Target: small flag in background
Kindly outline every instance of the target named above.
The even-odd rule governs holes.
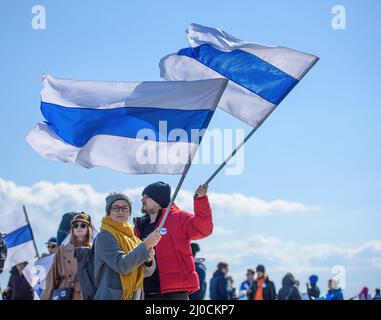
[[[188,41],[191,47],[182,49],[176,53],[168,55],[160,61],[161,77],[167,80],[175,81],[182,80],[192,80],[224,77],[229,80],[228,84],[218,106],[241,120],[254,127],[261,123],[279,104],[312,67],[318,61],[318,57],[283,47],[271,47],[240,40],[222,30],[192,23],[186,31]]]
[[[182,174],[186,164],[189,163],[196,151],[203,134],[208,125],[227,83],[226,79],[216,79],[192,81],[123,82],[81,81],[54,78],[48,75],[43,77],[41,96],[41,111],[46,121],[37,125],[25,139],[39,154],[48,159],[74,163],[87,168],[102,166],[128,173],[155,173]],[[193,132],[200,132],[199,136]]]
[[[45,288],[47,275],[53,264],[54,254],[50,254],[30,263],[28,263],[22,271],[26,279],[30,285],[34,290],[34,300],[39,300],[42,293]]]
[[[10,268],[19,263],[34,260],[38,255],[34,242],[32,230],[30,225],[26,217],[23,206],[9,214],[3,215],[0,220],[0,228],[1,232],[7,234],[3,238],[7,244],[8,250],[7,257],[5,263],[4,268]]]

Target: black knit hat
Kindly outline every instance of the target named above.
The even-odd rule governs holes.
[[[143,190],[142,195],[146,195],[152,199],[162,207],[160,208],[165,208],[169,205],[170,201],[171,194],[171,190],[170,185],[160,181],[159,182],[153,183],[149,185]]]
[[[262,265],[258,265],[256,269],[257,272],[260,272],[265,273],[265,267]]]

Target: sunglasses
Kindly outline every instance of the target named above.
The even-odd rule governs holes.
[[[80,223],[82,224],[76,223],[74,223],[73,226],[74,229],[77,229],[78,227],[82,227],[80,228],[84,229],[88,226],[87,225],[86,223]]]
[[[56,245],[49,245],[46,247],[51,248],[56,248]]]

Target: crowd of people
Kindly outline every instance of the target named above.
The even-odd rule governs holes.
[[[181,210],[175,203],[170,207],[164,230],[158,227],[171,200],[171,187],[163,182],[157,182],[147,186],[142,192],[141,209],[143,216],[134,219],[131,224],[132,202],[126,194],[116,192],[110,193],[105,200],[105,214],[102,221],[99,233],[95,236],[91,216],[84,212],[69,212],[62,217],[57,236],[49,239],[46,244],[48,252],[42,256],[52,256],[53,261],[46,277],[43,290],[38,296],[43,300],[202,300],[209,298],[213,300],[302,300],[303,298],[313,300],[344,300],[342,290],[334,279],[329,280],[327,293],[322,295],[317,284],[319,276],[311,275],[306,286],[306,298],[300,292],[300,284],[291,273],[287,273],[282,280],[282,287],[278,291],[268,275],[264,265],[259,265],[254,269],[247,269],[246,278],[237,291],[233,277],[229,275],[229,264],[220,261],[209,283],[210,298],[206,296],[207,288],[205,259],[196,257],[201,248],[195,241],[211,235],[213,230],[212,213],[207,194],[208,185],[200,185],[194,194],[194,214]],[[33,300],[36,293],[24,276],[23,271],[28,262],[21,262],[11,269],[7,288],[2,293],[3,300]],[[0,233],[0,273],[2,272],[6,254],[6,245]],[[366,287],[354,299],[367,300],[371,298]],[[374,300],[381,300],[380,290],[376,289]]]
[[[93,225],[90,214],[83,212],[73,212],[64,215],[59,227],[56,239],[52,238],[47,243],[50,254],[54,254],[53,263],[46,277],[44,290],[39,297],[43,300],[76,300],[83,299],[106,300],[132,300],[136,299],[155,300],[187,300],[191,294],[199,290],[199,280],[192,254],[191,241],[202,239],[210,235],[213,229],[212,213],[207,194],[208,185],[200,185],[194,193],[194,215],[182,210],[174,203],[170,208],[165,223],[165,228],[159,229],[159,225],[170,202],[171,196],[171,187],[163,182],[157,182],[147,186],[142,192],[141,209],[143,216],[135,219],[130,223],[132,208],[132,203],[128,196],[122,193],[114,192],[106,196],[105,214],[99,231],[94,240],[93,233]],[[13,267],[7,288],[3,291],[2,296],[4,300],[33,299],[34,290],[25,279],[22,271],[26,264],[23,262]],[[64,239],[69,239],[65,244]]]

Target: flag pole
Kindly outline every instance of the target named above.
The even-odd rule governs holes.
[[[209,184],[215,177],[223,168],[235,155],[238,151],[249,139],[265,121],[271,114],[275,109],[274,107],[264,118],[257,123],[257,124],[244,139],[232,152],[224,161],[214,172],[207,180],[204,184]]]
[[[161,229],[163,226],[168,216],[170,208],[171,208],[183,183],[189,169],[191,165],[191,163],[188,163],[185,168],[183,173],[175,190],[174,194],[173,194],[171,199],[170,202],[167,207],[164,215],[159,225],[159,229]]]
[[[33,243],[37,254],[37,258],[39,259],[40,258],[37,246],[35,240],[33,233],[33,231],[31,227],[30,221],[25,207],[23,204],[22,208],[23,206],[23,211],[27,222],[30,228],[32,236]]]
[[[158,227],[161,230],[169,214],[169,211],[174,202],[181,187],[188,172],[193,160],[195,153],[192,156],[192,152],[189,156],[188,163],[187,163],[180,179],[173,195],[168,206],[167,207],[164,215]],[[228,83],[228,80],[225,79],[224,83],[220,89],[214,100],[213,104],[215,107],[212,114],[205,120],[203,128],[204,127],[208,127],[209,124],[216,110],[216,108],[219,102]],[[201,139],[202,141],[203,134],[201,135]],[[200,140],[199,145],[201,142]]]

